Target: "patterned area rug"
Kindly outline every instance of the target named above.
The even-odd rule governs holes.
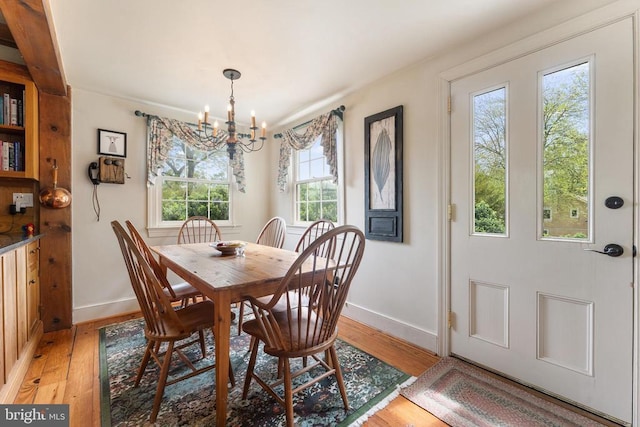
[[[346,413],[334,377],[330,377],[294,396],[295,423],[301,426],[343,426],[360,424],[370,415],[396,396],[401,385],[411,380],[408,375],[342,341],[337,341],[337,350],[342,368],[351,409]],[[143,330],[143,321],[139,319],[108,326],[100,330],[101,400],[102,426],[138,426],[146,424],[151,411],[158,372],[157,364],[151,362],[138,388],[133,388],[133,382],[146,345]],[[230,358],[235,374],[236,386],[230,389],[228,408],[228,426],[268,426],[285,425],[284,409],[253,381],[247,400],[241,400],[242,388],[249,357],[249,337],[245,334],[238,336],[232,333]],[[215,380],[213,370],[166,387],[157,422],[160,426],[202,426],[215,424]],[[255,369],[260,375],[276,377],[277,361],[260,351]],[[211,363],[214,351],[211,339],[212,334],[208,333],[208,357],[199,363]],[[192,346],[191,360],[196,360],[199,354],[198,346]],[[170,373],[170,378],[181,371],[177,368]],[[305,381],[305,375],[301,375],[300,382]],[[173,363],[177,367],[183,364]],[[232,324],[232,331],[237,330]]]
[[[401,391],[402,395],[453,427],[528,426],[554,426],[563,427],[567,426],[586,427],[603,425],[546,400],[540,398],[522,389],[495,378],[486,372],[469,364],[454,358],[446,357],[424,373],[412,384]]]

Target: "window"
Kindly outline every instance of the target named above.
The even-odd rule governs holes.
[[[228,154],[224,150],[209,152],[200,151],[189,146],[175,136],[166,162],[154,185],[149,190],[149,220],[150,228],[164,228],[180,226],[184,220],[191,216],[205,216],[214,220],[220,225],[230,223],[231,213],[231,188],[230,181],[231,177]]]
[[[295,223],[307,223],[321,219],[325,219],[335,222],[339,222],[339,190],[338,185],[334,183],[321,146],[322,137],[318,137],[312,146],[305,150],[293,151],[295,167],[294,171],[295,197]]]
[[[508,190],[507,171],[508,159],[507,144],[507,87],[503,86],[492,90],[474,95],[472,104],[473,124],[472,145],[473,143],[474,193],[473,230],[474,234],[507,235],[507,196]]]
[[[590,99],[591,89],[590,62],[583,62],[572,66],[541,72],[540,83],[541,98],[540,113],[541,120],[542,176],[543,205],[551,209],[556,213],[555,218],[542,216],[542,228],[550,230],[545,237],[557,239],[580,240],[589,240],[591,227],[590,215],[592,202],[590,191],[592,178],[590,174],[591,154],[591,104]],[[580,216],[581,221],[566,221],[566,217],[560,213],[570,211],[570,218],[576,219]],[[580,211],[574,207],[579,203]]]

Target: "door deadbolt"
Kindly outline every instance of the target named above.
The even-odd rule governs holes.
[[[609,196],[605,201],[605,206],[610,209],[617,209],[621,208],[624,204],[624,200],[620,197],[616,196]]]
[[[584,251],[590,251],[598,253],[607,255],[613,257],[617,257],[621,256],[624,252],[624,249],[620,245],[612,243],[610,243],[605,246],[602,251],[597,250],[593,249],[584,249]]]

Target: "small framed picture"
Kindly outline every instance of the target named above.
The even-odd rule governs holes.
[[[98,129],[98,154],[119,157],[126,157],[126,133],[102,129]]]

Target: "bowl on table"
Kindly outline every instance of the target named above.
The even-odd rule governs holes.
[[[211,243],[210,246],[220,252],[222,256],[235,255],[236,253],[236,249],[245,247],[245,242],[235,241],[217,241]]]

